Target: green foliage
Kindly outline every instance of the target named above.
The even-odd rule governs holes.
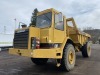
[[[98,41],[99,41],[100,33],[100,29],[92,29],[88,28],[84,30],[83,31],[91,35],[91,39],[93,42],[94,43]]]
[[[30,26],[36,26],[36,22],[38,10],[39,9],[35,8],[32,14]]]

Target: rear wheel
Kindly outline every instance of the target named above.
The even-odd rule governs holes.
[[[75,54],[75,50],[73,46],[74,45],[69,44],[68,43],[64,49],[63,54],[63,55],[62,59],[61,64],[62,69],[66,71],[69,71],[73,69],[75,65],[76,55]]]
[[[91,55],[91,46],[90,42],[87,42],[84,46],[82,46],[81,50],[83,58],[84,57],[90,57]]]
[[[37,65],[45,65],[47,63],[48,59],[46,58],[31,58],[32,62],[36,64]]]

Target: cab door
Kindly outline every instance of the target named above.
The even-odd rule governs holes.
[[[58,13],[60,14],[55,14],[54,17],[55,21],[54,19],[54,43],[62,43],[63,42],[66,35],[65,34],[64,21],[64,16],[63,18],[62,13]]]

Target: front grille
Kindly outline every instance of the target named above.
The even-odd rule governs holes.
[[[25,49],[29,48],[28,47],[28,40],[29,30],[27,29],[28,30],[17,31],[15,32],[14,39],[14,48]]]

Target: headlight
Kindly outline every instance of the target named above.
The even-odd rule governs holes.
[[[54,44],[54,48],[58,48],[58,44]]]
[[[36,39],[37,38],[33,37],[31,39],[31,49],[35,49],[36,47]]]
[[[40,47],[40,42],[39,38],[33,37],[31,39],[31,49],[39,49]]]

